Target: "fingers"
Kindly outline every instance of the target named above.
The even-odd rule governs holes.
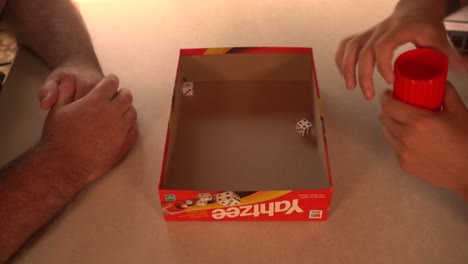
[[[350,36],[341,41],[339,45],[335,54],[335,62],[341,74],[343,75],[343,68],[342,68],[344,56],[346,48],[346,46],[349,41],[350,40],[356,36]]]
[[[385,33],[376,41],[375,45],[375,49],[376,65],[379,72],[388,84],[392,84],[395,79],[394,70],[393,72],[392,65],[393,55],[396,49],[401,45],[410,41],[410,37],[407,31],[397,31],[393,30]]]
[[[104,77],[102,73],[101,72],[97,70],[92,71],[94,70],[87,71],[83,70],[83,71],[78,73],[77,75],[81,78],[77,79],[77,91],[76,91],[74,100],[77,100],[83,97],[89,93]]]
[[[136,124],[130,128],[128,132],[127,138],[127,142],[130,146],[134,144],[138,135],[138,127]]]
[[[381,34],[378,26],[376,26],[367,31],[362,34],[352,37],[346,39],[341,42],[337,50],[335,60],[339,68],[345,79],[347,88],[352,89],[356,88],[356,67],[359,60],[359,67],[358,71],[359,75],[359,83],[366,98],[367,99],[372,99],[375,95],[373,83],[373,73],[375,62],[375,49],[374,44]]]
[[[123,113],[127,111],[128,111],[131,106],[133,101],[133,97],[131,93],[128,89],[124,88],[122,88],[116,95],[112,100],[113,103],[117,105],[117,106],[121,111]]]
[[[347,38],[340,43],[335,56],[335,60],[341,72],[345,79],[347,88],[352,90],[356,85],[356,65],[358,65],[358,73],[359,83],[366,99],[372,99],[375,95],[375,91],[373,81],[373,75],[375,66],[388,84],[392,84],[395,79],[394,73],[392,69],[392,64],[394,51],[403,44],[411,42],[418,46],[433,48],[442,52],[454,61],[461,61],[461,57],[450,45],[446,37],[444,29],[438,28],[431,24],[415,22],[409,19],[405,22],[394,17],[390,17],[367,31],[361,34]]]
[[[404,148],[402,144],[385,128],[382,131],[382,136],[385,141],[396,153],[400,153]]]
[[[395,78],[394,72],[392,66],[393,55],[396,48],[395,46],[386,45],[384,44],[379,44],[381,43],[385,43],[380,41],[375,45],[379,48],[376,48],[375,54],[376,60],[376,65],[379,72],[388,84],[392,84],[394,82]]]
[[[446,88],[444,100],[444,111],[453,112],[462,111],[466,111],[466,107],[463,102],[453,85],[449,82],[446,83]]]
[[[398,99],[394,98],[391,91],[387,89],[382,95],[381,99],[382,113],[393,119],[401,124],[406,125],[411,122],[418,116],[424,115],[431,111],[426,110],[416,107],[410,105],[400,101]]]
[[[127,152],[135,143],[138,136],[138,128],[136,124],[130,128],[127,134],[124,144],[124,148],[126,151]]]
[[[64,106],[72,102],[73,101],[76,88],[76,84],[75,79],[73,75],[69,73],[63,73],[61,79],[60,83],[58,87],[58,96],[57,101],[54,107],[59,107]]]
[[[137,119],[137,113],[134,107],[132,105],[123,115],[123,119],[125,124],[129,127],[133,127],[134,126]]]
[[[76,83],[73,74],[64,72],[59,75],[53,74],[45,84],[39,89],[38,93],[38,97],[40,101],[40,107],[45,110],[49,109],[55,106],[63,106],[72,102],[76,89]]]
[[[108,100],[112,100],[114,96],[116,96],[117,91],[119,86],[119,81],[118,77],[112,74],[110,74],[100,81],[94,89],[89,93],[91,96],[95,96],[101,98],[107,99]]]
[[[128,89],[124,88],[118,90],[119,80],[115,75],[107,75],[89,94],[89,96],[94,96],[105,99],[111,104],[111,108],[115,111],[121,114],[124,126],[130,134],[135,132],[130,132],[132,127],[134,127],[137,119],[137,113],[135,109],[132,105],[133,97],[131,93]]]
[[[341,64],[342,73],[345,79],[347,88],[350,89],[354,89],[356,86],[356,66],[358,61],[358,57],[361,50],[372,33],[372,31],[370,30],[362,34],[352,38],[348,41],[347,41]]]
[[[381,113],[379,117],[380,122],[381,122],[383,127],[382,134],[383,138],[387,144],[391,146],[394,151],[398,153],[404,151],[405,145],[400,141],[403,136],[405,130],[405,126],[397,121],[388,116],[384,113]]]
[[[368,40],[362,49],[359,58],[359,82],[366,99],[371,100],[375,95],[375,90],[373,82],[373,72],[376,65],[379,72],[388,84],[393,83],[395,78],[392,67],[392,62],[394,51],[401,45],[410,41],[408,31],[394,30],[390,29],[384,30],[385,26],[380,25],[376,27],[375,32]]]
[[[49,109],[56,103],[58,95],[58,91],[59,79],[57,78],[58,79],[53,79],[46,81],[46,82],[39,90],[37,95],[40,102],[40,108],[45,110]]]
[[[395,120],[383,113],[380,114],[379,119],[383,126],[392,136],[396,138],[400,138],[403,134],[405,127],[404,125]]]
[[[118,109],[122,114],[123,121],[125,126],[131,128],[134,127],[137,119],[137,113],[135,109],[132,105],[133,97],[131,93],[128,89],[122,88],[112,100],[112,102]],[[133,133],[134,132],[130,132],[131,130],[130,128],[129,132],[129,133]]]
[[[362,91],[366,99],[370,100],[374,98],[375,92],[373,82],[373,74],[375,63],[375,56],[373,46],[373,36],[364,46],[361,51],[359,55],[359,67],[358,71],[359,75],[359,83]]]

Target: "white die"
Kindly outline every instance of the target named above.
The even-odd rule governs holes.
[[[184,96],[193,96],[194,94],[194,86],[193,82],[184,82],[182,86],[182,92]]]
[[[198,196],[199,200],[204,202],[208,202],[212,200],[213,198],[210,193],[199,193]]]
[[[197,206],[206,206],[207,204],[207,202],[200,200],[199,199],[196,203]]]
[[[311,133],[312,125],[313,124],[306,119],[303,119],[298,122],[297,121],[296,130],[301,136],[303,136],[307,135]]]
[[[237,205],[241,204],[240,197],[235,193],[231,191],[228,192],[220,193],[216,195],[216,201],[220,204],[224,205],[225,206],[230,206]]]

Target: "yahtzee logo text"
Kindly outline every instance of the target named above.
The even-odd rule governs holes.
[[[294,213],[303,213],[304,211],[299,207],[298,199],[295,199],[291,201],[286,200],[282,201],[273,202],[235,207],[231,207],[226,209],[216,209],[212,211],[212,215],[213,219],[217,220],[221,220],[225,218],[248,217],[258,217],[261,215],[267,215],[272,218],[276,213],[283,213],[287,215]]]

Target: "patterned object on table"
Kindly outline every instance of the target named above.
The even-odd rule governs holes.
[[[8,75],[17,52],[17,43],[14,37],[4,29],[0,29],[0,91]]]

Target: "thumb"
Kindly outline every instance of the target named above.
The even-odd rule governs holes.
[[[63,73],[61,76],[60,82],[58,86],[58,97],[57,102],[55,106],[57,107],[61,107],[66,105],[72,102],[74,97],[75,91],[76,82],[75,81],[74,75],[70,73]]]
[[[462,100],[453,85],[449,82],[446,83],[446,88],[444,102],[444,110],[450,112],[457,112],[462,110],[466,112],[466,108]]]
[[[38,92],[37,96],[40,102],[40,108],[45,110],[49,109],[55,104],[57,99],[58,93],[59,78],[53,78],[47,81],[46,81],[44,85],[38,90]]]

